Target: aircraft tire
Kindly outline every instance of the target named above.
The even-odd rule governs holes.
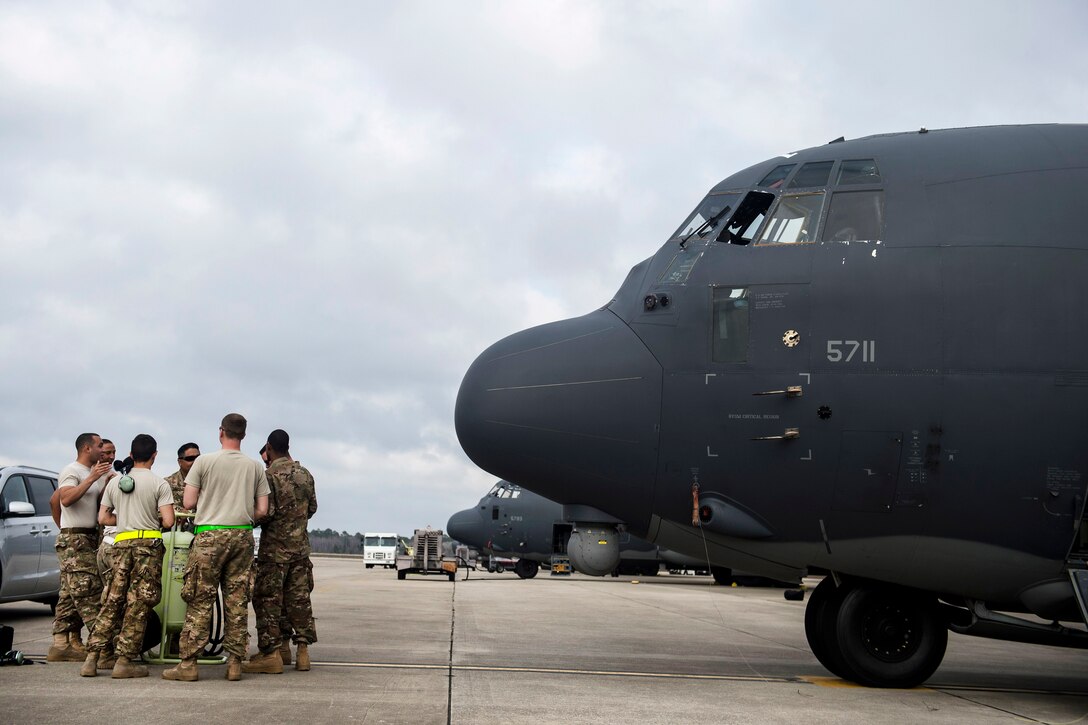
[[[805,612],[805,633],[811,650],[821,664],[834,675],[842,679],[851,680],[855,679],[845,665],[839,650],[837,627],[838,612],[843,599],[850,588],[849,583],[845,582],[837,587],[832,577],[827,577],[811,592]]]
[[[539,570],[539,566],[537,562],[524,559],[519,559],[514,566],[514,570],[518,577],[524,579],[530,579],[535,577]]]
[[[947,626],[939,613],[935,599],[920,592],[894,587],[863,583],[855,586],[844,595],[836,619],[836,627],[839,653],[853,680],[865,686],[888,688],[911,688],[919,685],[929,678],[941,664],[947,645]]]
[[[731,586],[734,581],[732,570],[727,567],[711,566],[711,573],[715,582],[716,583],[723,586]]]

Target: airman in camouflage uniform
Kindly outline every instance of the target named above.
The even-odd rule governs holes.
[[[66,642],[60,646],[52,645],[47,652],[46,662],[69,661],[84,661],[87,652],[81,638],[82,622],[62,576],[55,611],[55,615],[52,632],[56,635],[61,635],[66,638]],[[60,489],[54,491],[49,501],[53,520],[59,530],[61,523]]]
[[[185,507],[183,503],[183,497],[186,477],[196,459],[201,455],[198,445],[191,442],[182,445],[178,450],[178,462],[179,470],[164,478],[171,488],[174,500],[175,512],[191,514],[192,510]],[[191,518],[186,520],[191,523]]]
[[[312,565],[309,559],[308,521],[318,509],[313,476],[289,455],[289,436],[284,430],[276,430],[269,435],[267,447],[270,464],[266,473],[272,492],[268,518],[262,525],[262,532],[257,560],[253,604],[256,616],[259,653],[243,666],[243,672],[282,673],[283,658],[279,651],[284,636],[294,630],[293,638],[298,650],[295,665],[297,670],[309,670],[308,644],[318,641],[310,600],[313,583]],[[290,627],[283,627],[284,619]]]
[[[250,595],[250,571],[253,559],[253,521],[267,514],[269,489],[262,465],[240,453],[240,445],[247,429],[244,416],[232,413],[224,417],[219,430],[222,450],[197,458],[186,477],[183,506],[196,510],[195,535],[186,568],[182,597],[188,605],[180,641],[181,664],[162,673],[165,680],[198,681],[197,657],[208,642],[212,607],[219,587],[223,589],[225,616],[223,645],[228,655],[226,679],[233,681],[241,679],[242,661],[248,646],[248,606]]]
[[[117,527],[111,556],[112,576],[105,590],[101,610],[94,624],[87,647],[88,654],[80,675],[94,677],[101,653],[109,649],[116,638],[116,660],[112,675],[115,680],[148,676],[148,668],[133,664],[141,651],[149,613],[161,597],[161,581],[164,549],[159,522],[172,527],[174,517],[173,498],[168,484],[150,471],[157,453],[157,442],[150,435],[140,434],[132,441],[131,471],[122,477],[116,477],[107,484],[97,518],[102,525]]]
[[[97,434],[85,433],[76,438],[77,460],[64,468],[58,476],[58,488],[61,507],[61,528],[55,544],[61,575],[61,597],[53,627],[54,642],[46,656],[48,661],[73,661],[72,652],[68,642],[69,633],[74,625],[73,610],[88,628],[92,626],[100,608],[101,583],[96,557],[98,545],[97,510],[105,475],[110,469],[109,464],[101,460],[102,440]]]

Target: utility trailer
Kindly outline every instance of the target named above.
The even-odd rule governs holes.
[[[403,580],[408,573],[428,575],[447,575],[450,581],[455,581],[458,565],[456,556],[444,556],[443,551],[444,534],[442,530],[426,528],[414,530],[412,554],[397,554],[396,563],[398,579]]]

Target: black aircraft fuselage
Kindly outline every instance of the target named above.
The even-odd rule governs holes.
[[[519,557],[514,570],[522,579],[535,577],[540,564],[550,565],[554,555],[566,556],[572,525],[563,519],[563,507],[559,504],[509,482],[501,481],[494,485],[475,507],[456,512],[448,519],[446,531],[454,539],[480,550]],[[628,534],[618,541],[619,557],[613,568],[606,572],[588,571],[592,575],[656,575],[663,563],[670,568],[704,570],[708,568],[705,561],[675,553]],[[731,572],[725,571],[718,576],[731,576]]]
[[[1088,547],[1080,543],[1088,477],[1088,285],[1088,126],[1044,125],[937,130],[842,140],[757,164],[720,182],[655,255],[634,267],[611,303],[586,315],[516,333],[485,350],[466,373],[457,401],[456,424],[462,447],[481,468],[564,504],[569,519],[621,528],[670,549],[700,557],[705,547],[714,563],[786,580],[808,572],[833,574],[811,596],[805,622],[814,653],[834,673],[866,684],[904,686],[925,680],[940,663],[947,627],[970,634],[1084,647],[1083,631],[994,614],[995,609],[1081,623],[1075,585]]]

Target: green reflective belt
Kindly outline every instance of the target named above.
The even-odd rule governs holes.
[[[198,534],[206,531],[224,529],[238,529],[253,530],[253,525],[201,525],[195,527],[194,534]]]

